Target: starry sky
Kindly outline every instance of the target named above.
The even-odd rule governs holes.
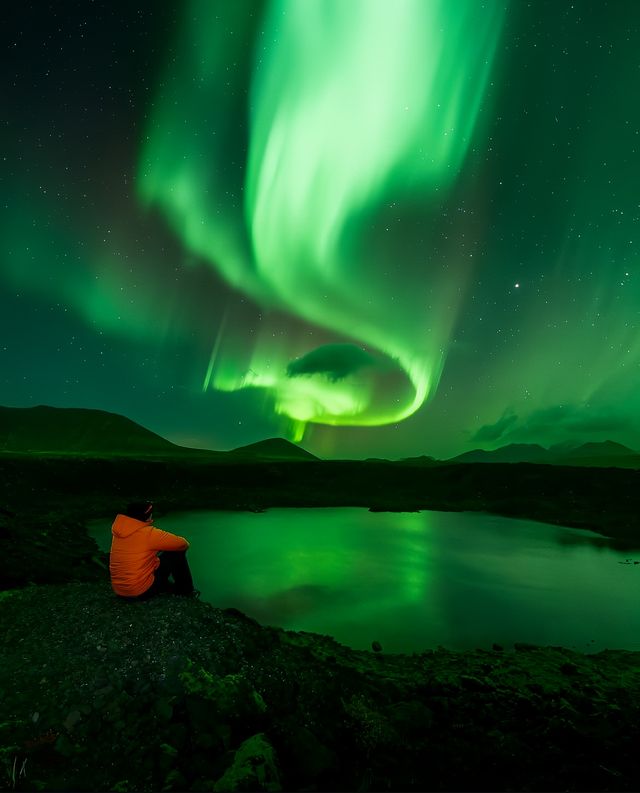
[[[3,6],[2,198],[0,220],[0,404],[101,408],[123,414],[177,443],[225,450],[272,436],[288,437],[323,457],[448,457],[467,450],[516,443],[564,444],[611,439],[640,449],[640,106],[640,6],[621,0],[264,0],[192,0],[146,3],[64,1]]]

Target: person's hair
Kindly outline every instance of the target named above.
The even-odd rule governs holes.
[[[149,501],[140,501],[129,503],[124,513],[129,517],[142,521],[148,521],[153,510],[153,503]]]

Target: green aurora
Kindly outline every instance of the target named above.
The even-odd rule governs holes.
[[[226,390],[259,386],[275,391],[274,408],[294,420],[295,438],[302,439],[307,421],[338,425],[376,425],[400,421],[418,410],[438,384],[458,309],[458,284],[442,281],[439,264],[424,250],[416,289],[416,272],[405,278],[401,261],[371,243],[384,207],[408,201],[435,203],[454,183],[473,135],[501,30],[503,2],[492,2],[480,8],[474,0],[444,1],[330,0],[314,3],[275,1],[269,5],[254,49],[259,53],[249,89],[247,164],[242,203],[220,176],[225,147],[209,146],[209,141],[225,141],[247,109],[221,106],[216,85],[225,65],[238,55],[236,29],[225,17],[237,15],[237,7],[222,6],[223,15],[204,0],[192,3],[177,55],[171,66],[143,156],[140,184],[145,201],[161,207],[187,247],[208,259],[228,282],[264,305],[290,313],[347,341],[356,356],[361,345],[385,356],[328,380],[326,368],[292,377],[289,360],[310,351],[294,338],[274,342],[263,334],[254,341],[248,364],[225,354],[224,339],[216,343],[204,385]],[[425,310],[429,294],[434,294],[435,310]],[[402,370],[412,386],[397,384]]]
[[[117,1],[105,17],[44,18],[34,30],[18,18],[6,69],[10,76],[0,275],[1,371],[5,405],[51,404],[96,407],[121,412],[178,442],[225,448],[284,433],[322,456],[448,456],[474,446],[492,447],[511,442],[559,443],[611,439],[640,448],[640,295],[638,259],[640,113],[633,89],[639,71],[640,11],[622,2],[596,8],[576,3],[455,0],[274,0],[266,2],[159,3],[145,16]]]

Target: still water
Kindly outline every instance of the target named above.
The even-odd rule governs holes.
[[[172,513],[156,520],[159,527],[186,537],[192,543],[188,556],[196,587],[202,591],[202,599],[220,607],[236,607],[262,623],[332,635],[342,643],[357,649],[369,649],[373,640],[379,641],[386,652],[417,652],[440,645],[452,649],[489,648],[494,641],[507,647],[514,642],[559,645],[585,651],[613,648],[640,650],[640,565],[624,564],[626,558],[640,559],[640,553],[613,551],[601,536],[585,531],[477,513],[434,512],[408,513],[373,513],[357,508],[273,509],[262,513],[216,512],[211,511]],[[95,521],[89,529],[102,548],[109,550],[110,536],[108,521]]]

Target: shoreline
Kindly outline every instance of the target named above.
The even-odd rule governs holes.
[[[114,513],[122,502],[143,494],[167,509],[221,509],[257,511],[271,507],[359,506],[376,511],[480,511],[593,530],[616,539],[632,539],[640,544],[640,493],[638,473],[635,469],[566,467],[534,464],[471,463],[454,465],[411,466],[403,463],[332,461],[222,463],[211,461],[164,458],[153,459],[26,456],[0,458],[0,504],[27,514],[48,511],[69,518],[89,518]]]
[[[1,598],[0,627],[7,639],[0,684],[5,693],[0,742],[7,788],[12,766],[26,769],[15,790],[221,791],[534,790],[636,790],[640,781],[640,760],[631,745],[640,713],[640,652],[610,650],[588,655],[560,647],[516,646],[513,652],[478,650],[458,652],[440,648],[412,654],[390,654],[351,650],[328,636],[263,626],[235,609],[218,609],[206,603],[166,595],[135,604],[119,602],[105,582],[35,586],[12,591]]]
[[[270,585],[265,592],[244,592],[241,584],[235,596],[229,596],[226,588],[219,592],[215,580],[209,580],[206,564],[198,558],[203,551],[208,559],[218,539],[209,540],[209,528],[214,537],[229,536],[229,526],[245,526],[250,536],[262,537],[267,526],[277,532],[292,522],[302,530],[307,520],[304,514],[309,508],[289,508],[269,507],[258,513],[276,512],[273,517],[262,523],[255,510],[242,519],[238,510],[214,510],[172,511],[157,517],[156,525],[190,538],[196,555],[192,562],[196,584],[202,591],[203,602],[223,607],[236,606],[264,625],[277,626],[297,631],[327,632],[353,650],[369,651],[373,642],[381,646],[386,654],[410,654],[439,646],[456,653],[477,649],[490,650],[494,644],[501,645],[504,652],[510,652],[514,645],[562,646],[573,651],[590,654],[607,649],[640,652],[640,644],[620,625],[618,631],[609,630],[592,632],[585,620],[582,632],[579,626],[566,623],[566,630],[544,627],[535,616],[531,618],[532,630],[524,622],[504,631],[501,621],[478,634],[470,625],[461,628],[459,618],[454,631],[420,627],[425,615],[412,611],[415,627],[400,633],[388,616],[382,623],[375,615],[376,609],[369,609],[367,618],[362,620],[362,630],[345,630],[331,620],[330,613],[324,613],[321,623],[302,612],[293,618],[282,606],[264,606],[272,600]],[[605,537],[588,530],[554,526],[525,519],[473,512],[460,513],[461,521],[451,512],[426,511],[434,515],[411,525],[430,530],[440,526],[432,541],[439,547],[442,541],[447,542],[447,528],[465,527],[464,532],[477,547],[483,543],[477,535],[485,531],[485,520],[489,532],[500,531],[498,542],[511,546],[524,530],[527,542],[536,542],[538,537],[548,538],[558,553],[590,553],[597,569],[614,584],[623,572],[616,565],[634,566],[634,559],[624,560],[624,554],[612,548]],[[363,507],[321,507],[309,511],[330,510],[332,515],[320,518],[322,527],[356,520],[371,528]],[[106,562],[110,544],[110,526],[113,516],[106,516],[93,523],[89,533],[97,542]],[[618,604],[617,612],[633,613],[633,579],[625,569],[626,599]],[[565,575],[575,575],[575,566],[566,557],[552,575],[561,582]],[[595,607],[607,610],[607,586],[600,585],[600,596],[592,602]],[[519,590],[504,592],[500,589],[502,607],[509,608],[510,597],[519,597]],[[400,518],[383,519],[390,529],[404,525]],[[406,621],[405,604],[397,608],[397,618]],[[362,582],[349,579],[346,586],[359,588]],[[245,575],[241,565],[236,572],[241,581]],[[616,622],[616,611],[609,611],[610,618]],[[377,594],[372,591],[367,595],[375,600]],[[404,514],[394,509],[390,516]],[[427,621],[440,624],[438,617]],[[603,568],[603,552],[608,561]],[[396,579],[395,586],[402,586],[401,581]],[[278,590],[278,580],[271,584]],[[526,607],[536,609],[536,603]],[[293,509],[294,516],[286,514]],[[513,561],[508,555],[510,568]]]
[[[323,462],[218,463],[165,459],[145,460],[90,458],[0,458],[0,537],[6,540],[7,553],[0,557],[0,579],[4,588],[34,583],[54,583],[69,580],[96,580],[101,571],[98,547],[85,528],[86,521],[114,515],[127,502],[143,497],[155,500],[158,513],[199,510],[258,511],[273,508],[357,507],[377,511],[414,511],[477,512],[590,531],[613,549],[630,553],[640,550],[640,494],[638,471],[626,469],[565,468],[531,464],[472,464],[423,467],[380,463]]]

